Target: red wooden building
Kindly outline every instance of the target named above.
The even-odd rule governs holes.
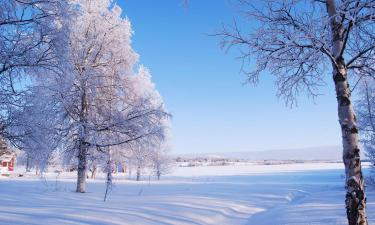
[[[13,152],[8,150],[7,147],[7,146],[4,140],[0,139],[0,175],[9,175],[10,172],[14,171],[14,166],[16,158],[16,154]]]

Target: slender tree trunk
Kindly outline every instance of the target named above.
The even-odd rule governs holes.
[[[87,136],[87,129],[86,125],[87,123],[88,105],[86,93],[86,89],[85,89],[87,85],[85,80],[81,80],[81,85],[83,88],[83,92],[81,96],[81,106],[79,120],[81,124],[81,126],[79,132],[79,140],[78,159],[77,182],[77,187],[76,192],[83,193],[86,191],[86,182],[87,166],[87,162],[88,148],[89,146],[86,140]]]
[[[156,170],[158,170],[156,172],[157,176],[157,180],[160,180],[161,174],[161,166],[159,162],[157,162]]]
[[[136,176],[136,180],[139,181],[140,181],[141,171],[140,166],[138,166],[137,169]]]
[[[87,164],[87,158],[88,150],[87,146],[83,143],[81,141],[79,148],[78,161],[77,180],[77,187],[76,192],[83,193],[86,191],[86,182]]]
[[[107,172],[106,183],[106,189],[104,199],[105,202],[106,200],[106,199],[112,186],[112,176],[113,164],[111,156],[111,146],[109,146],[108,149],[108,158],[106,168]]]
[[[351,102],[349,85],[348,84],[346,71],[344,68],[334,72],[334,77],[336,89],[336,93],[338,102],[338,109],[339,121],[342,132],[343,160],[345,165],[346,181],[346,188],[347,192],[346,197],[346,208],[349,225],[367,225],[366,206],[366,198],[364,186],[364,181],[361,168],[360,152],[358,138],[358,129],[356,123],[356,117]]]
[[[92,170],[91,177],[91,179],[95,179],[96,175],[97,167],[94,163]]]
[[[117,174],[118,172],[118,163],[116,163],[118,162],[114,163],[114,174]]]
[[[26,164],[26,172],[30,172],[30,157],[28,153],[26,155],[27,159]]]
[[[123,161],[122,166],[122,173],[126,173],[126,165]]]
[[[341,22],[336,18],[337,14],[335,4],[335,0],[327,0],[327,11],[331,20],[331,25],[333,48],[333,52],[335,59],[335,63],[333,63],[333,78],[335,85],[336,94],[338,105],[338,115],[342,133],[343,157],[343,161],[345,166],[346,180],[346,188],[347,192],[345,201],[346,207],[347,217],[349,225],[367,225],[366,206],[366,199],[364,187],[364,181],[361,169],[360,152],[358,138],[358,129],[356,123],[356,118],[351,101],[351,92],[349,87],[347,70],[343,56],[345,34]]]

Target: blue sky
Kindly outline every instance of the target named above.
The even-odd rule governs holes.
[[[153,79],[164,99],[168,110],[173,114],[172,127],[172,139],[173,151],[178,154],[191,153],[230,152],[294,148],[330,145],[340,145],[340,133],[336,111],[337,107],[330,72],[327,71],[327,86],[321,89],[322,96],[314,102],[306,97],[301,95],[297,108],[288,108],[281,99],[277,98],[272,76],[268,74],[263,74],[261,81],[256,87],[249,85],[242,85],[246,78],[240,71],[241,62],[235,58],[238,53],[236,50],[226,53],[219,46],[219,39],[206,35],[217,31],[224,24],[231,23],[237,17],[236,8],[226,0],[189,0],[189,7],[182,7],[182,0],[155,1],[145,0],[117,0],[124,10],[124,14],[131,20],[134,29],[133,46],[140,56],[140,62],[150,69]],[[250,23],[240,24],[251,27]]]

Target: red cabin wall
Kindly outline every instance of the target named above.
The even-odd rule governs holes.
[[[2,167],[7,167],[8,169],[8,171],[14,171],[15,158],[14,156],[10,162],[2,162],[0,165]]]
[[[14,158],[12,158],[12,159],[8,164],[8,169],[9,171],[13,171],[14,169]]]

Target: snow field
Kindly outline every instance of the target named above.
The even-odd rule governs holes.
[[[74,173],[63,173],[56,179],[55,173],[49,173],[42,179],[30,174],[24,177],[12,177],[0,179],[0,198],[2,199],[0,207],[0,224],[145,224],[234,224],[267,225],[318,225],[322,224],[337,225],[346,224],[344,200],[345,192],[344,188],[343,167],[340,163],[306,163],[302,164],[272,165],[254,165],[175,168],[174,172],[160,181],[150,180],[146,177],[140,182],[129,180],[127,175],[118,175],[114,177],[115,185],[111,192],[107,202],[103,202],[105,187],[103,178],[88,181],[88,192],[84,194],[74,193],[76,177]],[[367,188],[369,224],[375,224],[375,189]]]

